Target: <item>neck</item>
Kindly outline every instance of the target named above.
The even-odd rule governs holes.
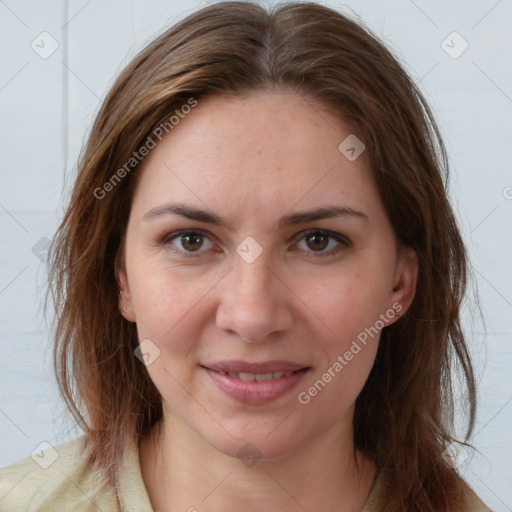
[[[167,418],[162,425],[162,434],[158,439],[154,432],[140,442],[140,458],[142,474],[154,512],[171,512],[177,510],[192,512],[232,512],[241,510],[275,512],[286,510],[291,512],[309,510],[320,510],[331,512],[358,512],[362,510],[369,496],[375,477],[375,467],[372,461],[358,453],[354,453],[351,428],[344,428],[336,424],[320,438],[315,438],[295,451],[280,458],[246,461],[226,455],[212,446],[176,418]]]

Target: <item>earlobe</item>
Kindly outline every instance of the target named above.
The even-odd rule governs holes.
[[[135,315],[133,311],[133,307],[128,284],[126,273],[123,268],[117,269],[116,267],[115,272],[119,310],[124,318],[131,322],[135,322]]]
[[[400,303],[399,316],[403,316],[410,306],[416,293],[416,289],[419,266],[416,251],[411,247],[402,246],[400,249],[399,259],[391,296],[391,304]]]

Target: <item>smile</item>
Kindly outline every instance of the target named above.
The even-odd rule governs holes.
[[[216,371],[206,367],[202,367],[221,394],[235,400],[240,403],[247,405],[259,406],[267,404],[280,398],[285,398],[299,383],[309,371],[312,368],[304,368],[294,371],[279,371],[264,373],[236,372]]]
[[[227,375],[232,378],[244,381],[269,381],[292,375],[293,371],[285,372],[262,373],[256,374],[252,373],[242,372],[237,373],[220,371],[219,374],[222,375]]]

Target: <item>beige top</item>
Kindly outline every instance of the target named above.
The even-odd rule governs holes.
[[[87,464],[85,454],[79,454],[84,435],[76,439],[34,454],[18,462],[0,470],[0,512],[139,512],[153,512],[147,492],[144,485],[140,468],[138,447],[135,442],[128,446],[120,466],[120,490],[118,498],[112,490]],[[378,499],[381,481],[378,477],[362,512],[379,512],[376,504]],[[473,493],[471,507],[466,512],[492,512]]]

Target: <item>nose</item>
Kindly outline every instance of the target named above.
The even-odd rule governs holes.
[[[235,334],[244,340],[250,342],[267,341],[270,336],[284,333],[293,326],[293,294],[283,277],[275,270],[271,268],[269,260],[262,255],[250,264],[240,258],[235,258],[233,268],[219,284],[218,290],[220,294],[220,298],[216,316],[217,327],[231,334]]]

